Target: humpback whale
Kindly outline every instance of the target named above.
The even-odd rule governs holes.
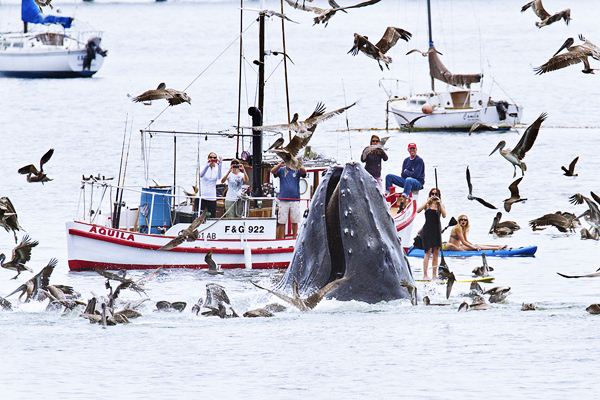
[[[355,300],[370,303],[411,298],[406,286],[414,286],[415,282],[395,229],[395,225],[374,179],[360,164],[352,162],[342,167],[338,166],[332,167],[327,171],[315,193],[308,214],[296,243],[294,256],[285,274],[276,286],[276,290],[291,293],[296,284],[300,294],[311,294],[337,279],[346,278],[327,297],[343,301]]]

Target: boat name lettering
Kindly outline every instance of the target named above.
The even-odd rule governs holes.
[[[264,233],[264,226],[251,225],[247,227],[243,226],[229,225],[224,226],[225,233],[245,233],[246,231],[246,227],[248,233]]]
[[[127,234],[124,232],[108,228],[92,226],[89,232],[91,233],[95,233],[106,236],[111,237],[117,238],[130,241],[135,241],[133,234]]]
[[[467,113],[463,114],[463,119],[466,120],[475,120],[479,118],[479,113],[475,112],[471,112],[473,113]]]
[[[206,236],[204,232],[202,232],[199,237],[200,240],[207,239],[216,239],[216,232],[208,232],[207,231]]]

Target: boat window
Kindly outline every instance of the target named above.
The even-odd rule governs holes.
[[[13,42],[13,47],[22,48],[23,48],[23,42]]]
[[[63,45],[64,39],[64,35],[58,33],[46,32],[48,33],[44,33],[36,35],[36,39],[38,39],[42,44],[46,45],[50,45],[59,46]]]

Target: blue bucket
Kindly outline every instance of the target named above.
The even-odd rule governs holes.
[[[171,225],[171,187],[167,188],[143,188],[142,190],[139,209],[139,217],[138,221],[139,231],[155,234],[160,233],[157,228],[160,227],[165,227],[169,228]],[[148,227],[151,222],[152,225],[148,232]],[[152,211],[152,217],[149,216]],[[152,203],[154,197],[154,205]]]

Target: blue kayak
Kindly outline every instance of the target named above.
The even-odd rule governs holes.
[[[444,257],[462,257],[479,256],[484,253],[487,256],[505,257],[522,256],[533,256],[537,250],[537,246],[524,246],[526,247],[511,248],[500,250],[482,250],[478,251],[474,250],[468,251],[457,251],[445,250],[443,251]],[[408,256],[424,258],[424,250],[412,247],[407,252]]]

